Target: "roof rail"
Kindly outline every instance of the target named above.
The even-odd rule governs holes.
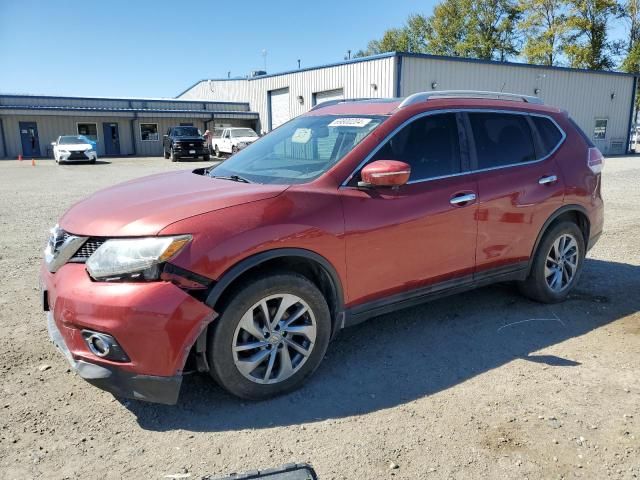
[[[376,98],[352,98],[350,99],[341,99],[329,100],[316,105],[312,107],[309,111],[312,111],[342,103],[353,102],[365,101],[372,100],[376,100]]]
[[[421,92],[410,95],[404,99],[398,108],[403,108],[418,103],[427,101],[431,99],[440,98],[462,98],[485,99],[490,99],[514,101],[520,101],[535,104],[543,104],[543,100],[538,97],[518,94],[502,92],[479,91],[469,90],[446,90],[444,91],[439,91]]]

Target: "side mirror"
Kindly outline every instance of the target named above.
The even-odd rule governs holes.
[[[51,142],[52,147],[53,146],[56,146],[57,143],[55,142]]]
[[[379,160],[371,163],[363,168],[361,175],[362,181],[360,186],[387,187],[396,187],[401,186],[407,183],[409,179],[411,171],[411,166],[404,162],[391,160]]]

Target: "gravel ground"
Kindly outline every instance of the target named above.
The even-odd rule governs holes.
[[[38,296],[37,272],[47,231],[70,205],[95,190],[135,177],[171,169],[187,168],[204,163],[173,164],[159,158],[114,159],[97,165],[57,166],[51,161],[0,162],[0,361],[0,478],[163,478],[174,473],[193,478],[276,466],[291,462],[310,462],[322,479],[429,478],[638,478],[640,474],[640,186],[640,158],[609,158],[605,170],[606,232],[591,253],[577,290],[566,303],[552,306],[536,304],[519,296],[511,286],[494,286],[381,317],[345,331],[330,345],[326,359],[310,382],[296,393],[270,401],[248,404],[226,394],[204,376],[187,376],[178,406],[170,407],[120,400],[89,385],[69,371],[64,359],[49,342]]]

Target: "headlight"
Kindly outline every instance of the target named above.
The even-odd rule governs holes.
[[[135,239],[114,239],[105,241],[90,257],[86,263],[87,272],[95,279],[114,279],[125,275],[131,278],[149,280],[158,278],[159,272],[158,266],[172,258],[192,239],[191,235],[180,235],[182,236],[141,238]]]

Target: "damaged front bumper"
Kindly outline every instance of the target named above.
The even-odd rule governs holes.
[[[50,339],[64,355],[74,371],[82,378],[91,384],[99,388],[118,396],[151,402],[172,405],[176,403],[178,398],[182,381],[182,375],[167,377],[135,374],[110,366],[100,365],[83,360],[75,360],[68,348],[56,324],[51,312],[47,312],[47,322]]]

